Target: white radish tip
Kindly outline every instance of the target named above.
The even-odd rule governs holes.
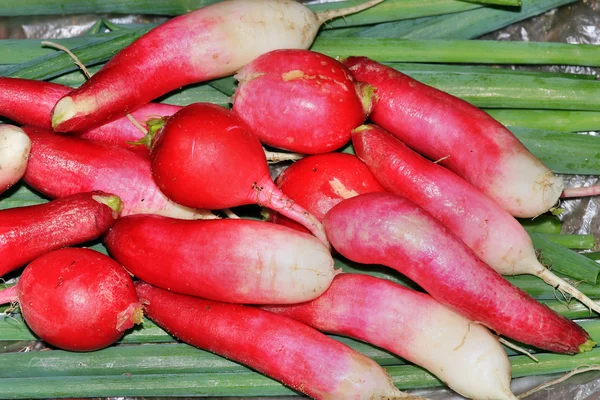
[[[77,114],[77,110],[76,106],[74,102],[70,96],[66,96],[59,100],[55,106],[52,115],[52,120],[51,122],[53,129],[56,129],[59,125],[75,116]]]

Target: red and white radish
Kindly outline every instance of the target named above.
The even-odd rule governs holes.
[[[318,296],[328,288],[338,271],[334,270],[334,262],[327,248],[313,236],[268,222],[236,219],[204,221],[185,221],[156,216],[137,215],[123,218],[111,228],[103,239],[111,255],[133,275],[152,284],[172,291],[225,302],[253,304],[289,304],[310,300]]]
[[[486,113],[474,106],[449,94],[421,83],[398,71],[364,57],[350,57],[344,61],[359,81],[366,82],[375,88],[374,102],[370,119],[397,137],[414,150],[433,160],[437,160],[473,185],[513,215],[519,217],[534,217],[547,211],[556,205],[563,188],[562,178],[554,175],[543,163],[533,156],[517,138],[501,124]]]
[[[282,193],[272,181],[262,146],[250,129],[237,115],[223,107],[207,103],[195,103],[185,107],[169,118],[154,138],[151,151],[152,174],[160,190],[171,199],[180,204],[190,207],[214,209],[222,209],[249,204],[258,204],[279,212],[305,226],[324,243],[328,244],[322,225],[315,217]]]
[[[321,25],[332,18],[353,13],[376,4],[384,0],[370,0],[359,6],[316,14],[301,3],[291,0],[230,0],[216,3],[172,19],[152,30],[118,53],[90,79],[79,88],[62,98],[55,106],[52,117],[52,125],[56,131],[62,132],[83,130],[124,115],[168,92],[186,85],[232,74],[260,55],[275,49],[297,48],[306,49],[311,45]]]
[[[325,217],[324,223],[329,239],[336,250],[353,261],[369,264],[382,264],[401,272],[422,287],[435,299],[466,317],[510,338],[550,351],[573,354],[590,350],[595,344],[581,327],[536,301],[523,291],[513,286],[499,274],[481,261],[462,241],[424,210],[407,199],[388,193],[370,193],[348,199],[333,207]]]
[[[120,199],[116,196],[97,191],[98,192],[79,193],[38,205],[8,209],[0,211],[0,276],[16,269],[33,260],[44,253],[64,247],[82,243],[98,238],[111,227],[119,216],[122,206]]]
[[[510,390],[511,367],[507,356],[499,342],[485,327],[474,323],[443,306],[427,294],[414,291],[389,281],[362,274],[341,274],[336,277],[327,291],[315,300],[296,305],[261,307],[267,310],[302,322],[321,331],[353,337],[381,347],[429,370],[455,391],[466,397],[476,399],[517,399]]]
[[[374,361],[310,327],[291,319],[251,307],[221,303],[169,292],[138,281],[136,287],[140,300],[145,302],[145,311],[148,317],[168,332],[184,342],[242,363],[315,399],[365,399],[387,399],[414,398],[397,390],[384,370]]]
[[[541,278],[550,285],[573,296],[595,311],[600,312],[600,307],[573,286],[557,276],[539,262],[530,237],[516,219],[476,188],[449,170],[417,154],[400,141],[376,125],[364,125],[353,132],[353,143],[356,154],[368,167],[376,178],[388,191],[409,199],[426,210],[459,237],[482,260],[502,275],[532,274]]]
[[[350,131],[363,123],[370,111],[372,91],[368,85],[358,85],[349,70],[337,60],[322,54],[303,49],[288,49],[273,51],[260,56],[244,67],[234,77],[240,82],[234,96],[233,109],[250,127],[262,143],[278,148],[306,154],[325,153],[339,148],[350,141]]]
[[[117,341],[127,329],[131,328],[136,323],[141,323],[142,307],[138,300],[132,279],[120,265],[109,257],[90,249],[66,248],[47,253],[35,260],[27,266],[16,285],[0,292],[0,304],[18,301],[24,318],[31,330],[43,340],[52,345],[69,351],[90,351],[104,348]]]
[[[163,195],[153,181],[148,159],[123,148],[69,136],[63,136],[41,128],[23,127],[32,142],[32,147],[27,169],[23,179],[35,189],[52,198],[58,198],[77,193],[98,190],[116,194],[123,202],[122,216],[140,213],[164,215],[186,219],[213,218],[213,214],[205,210],[190,209],[173,202]]]
[[[0,194],[16,183],[21,179],[25,172],[31,147],[31,142],[27,135],[19,128],[11,125],[3,124],[0,127]]]

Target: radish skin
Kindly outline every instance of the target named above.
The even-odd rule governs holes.
[[[140,300],[145,301],[145,310],[148,317],[171,334],[184,342],[244,364],[291,387],[315,399],[389,399],[414,398],[396,389],[385,371],[375,362],[344,345],[299,322],[258,309],[239,305],[221,303],[169,292],[138,281],[136,287]]]
[[[59,198],[77,193],[98,190],[116,194],[123,202],[122,216],[139,213],[165,215],[185,219],[216,218],[213,214],[206,210],[191,209],[172,202],[162,194],[152,179],[149,159],[122,148],[69,136],[59,135],[45,129],[32,127],[23,127],[32,142],[32,147],[27,169],[24,176],[25,182],[42,193],[52,198]]]
[[[371,0],[359,6],[318,14],[313,13],[309,8],[294,0],[227,0],[210,5],[172,19],[152,30],[118,53],[90,79],[56,104],[52,116],[52,127],[59,132],[82,130],[126,114],[168,92],[186,85],[232,74],[260,55],[275,49],[299,48],[306,49],[311,45],[322,23],[331,18],[356,12],[376,4],[384,0]]]
[[[266,310],[297,320],[321,331],[357,338],[392,352],[432,372],[451,388],[463,396],[475,399],[517,399],[510,390],[511,368],[507,355],[497,339],[485,328],[444,307],[427,294],[414,291],[389,281],[366,275],[354,274],[341,274],[336,277],[327,291],[315,300],[296,305],[261,307]]]
[[[185,221],[156,216],[145,216],[139,215],[123,218],[109,230],[104,239],[110,254],[132,274],[149,283],[176,292],[224,302],[252,304],[288,304],[311,300],[325,291],[338,271],[334,270],[334,262],[327,248],[317,239],[310,235],[267,222],[237,219],[229,219],[206,221]]]
[[[10,125],[0,125],[0,194],[19,181],[24,175],[31,147],[31,142],[27,135],[20,128]]]
[[[116,196],[97,191],[95,192],[79,193],[39,205],[0,210],[0,277],[18,268],[47,252],[68,246],[84,243],[99,237],[114,224],[122,208],[121,200]]]
[[[514,216],[528,218],[542,214],[556,205],[563,188],[563,180],[551,172],[543,163],[533,156],[517,138],[500,123],[478,108],[460,99],[434,88],[421,83],[393,69],[363,57],[351,57],[343,61],[359,80],[375,87],[375,98],[370,119],[403,141],[411,148],[432,160],[440,160],[440,164],[450,169],[468,181]]]
[[[496,203],[460,177],[449,170],[424,158],[410,149],[400,141],[376,125],[365,125],[353,131],[353,143],[356,154],[368,167],[376,178],[388,191],[407,198],[426,210],[454,233],[483,261],[502,275],[530,274],[542,278],[545,282],[559,290],[568,293],[596,312],[600,312],[600,306],[584,295],[572,285],[557,276],[539,262],[530,237],[519,222]]]
[[[325,217],[324,222],[328,236],[334,248],[347,258],[360,263],[386,265],[404,274],[423,288],[435,299],[471,320],[481,323],[497,333],[539,348],[556,352],[573,354],[590,350],[595,344],[581,327],[537,302],[523,291],[513,286],[495,271],[485,264],[456,236],[424,210],[407,199],[388,193],[370,193],[348,199],[333,207]]]
[[[118,340],[126,330],[141,322],[142,314],[142,307],[138,300],[133,281],[122,267],[112,259],[96,251],[78,248],[66,248],[47,253],[38,258],[27,266],[16,285],[0,293],[0,303],[5,303],[18,301],[24,318],[31,330],[43,340],[52,345],[69,351],[92,351],[106,347]]]

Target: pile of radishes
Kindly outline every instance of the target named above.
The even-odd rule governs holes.
[[[584,330],[510,284],[501,275],[534,274],[599,312],[597,305],[539,263],[529,238],[515,217],[534,217],[553,208],[562,191],[562,182],[499,123],[474,106],[364,57],[339,60],[307,50],[321,23],[335,14],[318,15],[290,0],[232,0],[209,6],[162,24],[123,50],[77,90],[43,82],[0,78],[0,92],[11,95],[0,106],[0,114],[23,126],[0,126],[0,191],[21,180],[53,200],[43,205],[0,211],[0,271],[3,275],[27,265],[16,285],[0,293],[0,302],[18,301],[30,329],[51,345],[68,350],[89,351],[108,346],[141,319],[142,312],[178,339],[247,365],[316,399],[358,399],[411,398],[395,388],[384,370],[373,361],[320,332],[345,335],[375,344],[431,371],[456,392],[473,399],[512,399],[510,364],[496,334],[554,352],[576,354],[596,346]],[[231,111],[213,104],[197,103],[183,107],[146,103],[180,86],[234,73],[239,83]],[[379,278],[335,271],[332,251],[363,264],[381,264],[403,273],[425,290],[418,292]],[[273,183],[262,145],[308,155],[285,170]],[[236,218],[229,208],[255,203],[270,210],[267,222]],[[86,249],[65,247],[84,243],[102,237],[111,257]],[[146,138],[125,116],[131,113],[149,132]],[[334,152],[352,141],[356,155]],[[149,150],[133,141],[149,142]]]

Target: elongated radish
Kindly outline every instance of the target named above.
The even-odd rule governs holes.
[[[485,264],[456,236],[424,210],[409,200],[389,193],[370,193],[348,199],[333,207],[324,219],[325,228],[334,248],[346,257],[357,262],[371,264],[382,264],[397,270],[417,283],[438,301],[472,320],[483,324],[496,332],[527,344],[555,352],[568,353],[584,352],[596,345],[581,327],[549,309],[506,281],[502,276]]]
[[[97,238],[112,226],[118,217],[122,207],[119,197],[101,192],[78,193],[43,204],[33,206],[13,208],[0,211],[0,276],[18,268],[33,260],[44,253],[64,247],[86,242]]]
[[[292,318],[322,331],[356,338],[377,345],[429,370],[454,390],[466,397],[476,399],[516,399],[510,389],[511,369],[508,357],[497,339],[484,327],[474,323],[443,306],[427,294],[414,291],[389,281],[361,274],[341,274],[336,276],[329,289],[317,299],[297,305],[261,307],[268,311]]]
[[[366,165],[353,155],[341,153],[329,153],[309,156],[302,159],[291,165],[280,174],[276,180],[277,185],[281,191],[298,204],[306,209],[321,221],[330,208],[344,199],[365,193],[385,191],[368,169]],[[269,217],[270,221],[302,230],[301,226],[293,221],[277,213],[271,213]]]
[[[52,125],[56,131],[62,132],[82,130],[126,114],[168,92],[186,85],[232,74],[258,56],[274,49],[298,48],[307,49],[312,43],[322,23],[332,18],[353,13],[376,4],[384,0],[370,0],[359,6],[316,14],[300,3],[292,0],[229,0],[210,5],[172,19],[152,30],[118,53],[88,81],[57,103],[52,114]]]
[[[23,175],[24,175],[31,147],[31,142],[27,135],[19,128],[11,125],[4,124],[0,126],[0,194],[20,180]]]
[[[0,292],[0,303],[5,303],[18,301],[24,318],[31,330],[43,340],[52,345],[66,350],[77,351],[93,351],[107,346],[118,340],[124,332],[136,323],[141,323],[142,307],[138,302],[136,291],[131,278],[119,264],[107,256],[89,249],[73,248],[66,248],[47,253],[35,260],[27,266],[16,285]]]
[[[140,301],[146,301],[145,310],[150,319],[176,337],[187,343],[242,363],[316,399],[380,399],[413,398],[396,389],[383,369],[373,361],[348,347],[297,321],[251,307],[216,302],[173,293],[138,282],[136,287]]]
[[[556,205],[563,188],[562,178],[554,175],[545,165],[532,155],[512,133],[486,113],[467,102],[434,88],[421,83],[395,70],[364,57],[350,57],[344,61],[359,81],[367,82],[375,88],[375,98],[370,119],[400,139],[413,149],[447,167],[468,181],[513,215],[519,217],[534,217],[547,211]]]
[[[307,154],[323,153],[337,149],[350,141],[350,131],[365,121],[366,117],[370,111],[372,91],[368,85],[358,85],[348,68],[335,59],[319,53],[301,49],[274,50],[257,58],[240,70],[235,76],[239,83],[234,96],[233,109],[249,126],[263,143],[282,149]]]
[[[195,103],[185,107],[168,119],[154,138],[151,151],[152,174],[160,190],[177,203],[190,207],[220,209],[256,203],[279,212],[305,226],[324,243],[328,244],[322,225],[315,217],[282,193],[272,181],[262,147],[258,139],[252,133],[249,127],[234,113],[220,106],[207,103]]]
[[[550,285],[561,291],[568,293],[595,311],[600,312],[600,307],[573,286],[557,276],[539,262],[530,237],[516,219],[476,188],[449,170],[424,158],[410,149],[400,141],[376,125],[365,125],[353,131],[353,143],[356,154],[368,167],[376,178],[388,191],[407,198],[423,208],[447,227],[467,245],[482,260],[502,275],[532,274],[538,276]]]
[[[139,215],[123,218],[108,231],[104,241],[111,255],[123,265],[132,274],[147,282],[172,291],[225,302],[263,304],[288,304],[310,300],[324,292],[330,284],[337,272],[333,267],[333,260],[327,249],[313,236],[267,222],[236,219],[205,221],[185,221],[156,216],[145,216]]]
[[[32,148],[24,180],[35,189],[52,198],[58,198],[77,193],[98,190],[116,194],[123,202],[122,216],[140,213],[165,215],[186,219],[212,218],[213,214],[205,210],[197,210],[184,207],[169,200],[160,191],[152,179],[149,159],[122,148],[74,137],[59,135],[45,129],[32,127],[23,127],[32,142]]]

